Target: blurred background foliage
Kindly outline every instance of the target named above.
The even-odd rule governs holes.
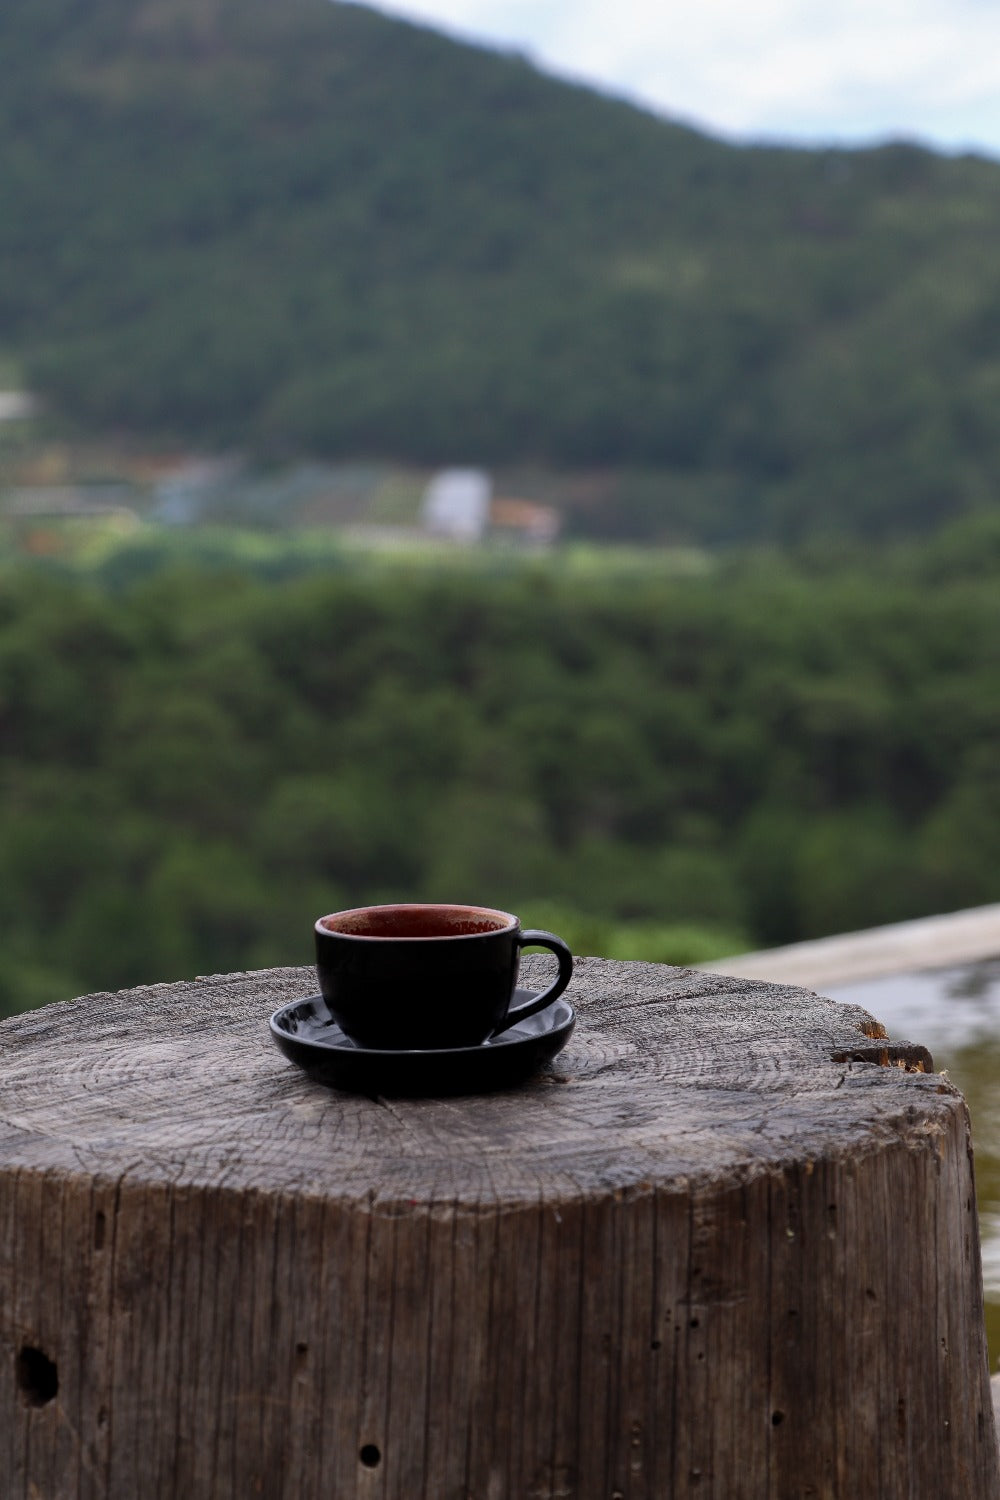
[[[707,575],[676,578],[655,551],[579,569],[568,554],[521,558],[471,549],[446,571],[406,554],[279,570],[273,578],[266,546],[250,568],[235,537],[233,567],[198,565],[178,566],[176,540],[165,535],[161,560],[125,541],[96,568],[10,557],[0,576],[0,999],[8,1010],[87,990],[311,960],[311,918],[342,906],[398,899],[468,900],[507,907],[565,934],[577,951],[681,962],[1000,899],[1000,590],[995,566],[1000,520],[986,516],[924,544],[859,551],[852,561],[760,550],[718,556]]]
[[[12,495],[0,554],[0,1008],[88,990],[310,958],[309,918],[346,903],[422,897],[502,903],[564,932],[578,950],[682,961],[999,899],[1000,475],[1000,165],[896,144],[865,151],[738,148],[540,73],[521,57],[478,50],[360,7],[319,0],[22,0],[0,8],[0,383],[41,397],[40,415],[0,429],[0,488]],[[352,548],[340,533],[287,529],[294,480],[275,481],[264,533],[265,482],[318,458],[393,470],[374,519],[399,523],[414,471],[454,463],[490,465],[559,508],[569,544],[534,558],[503,550]],[[160,461],[241,454],[248,468],[226,494],[228,528],[148,526],[67,542],[47,486],[114,479],[101,455],[118,454],[149,475]],[[77,445],[86,474],[58,458]]]
[[[838,536],[900,537],[997,504],[1000,391],[1000,164],[975,157],[945,158],[903,143],[856,151],[734,147],[536,71],[524,58],[479,50],[355,5],[318,0],[18,0],[0,7],[0,203],[0,352],[67,430],[240,450],[274,462],[303,453],[415,463],[528,464],[605,473],[601,494],[569,505],[569,530],[581,536],[720,542]]]

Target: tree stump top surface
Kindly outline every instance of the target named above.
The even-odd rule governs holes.
[[[634,1190],[744,1181],[786,1163],[866,1153],[903,1138],[922,1142],[947,1130],[963,1100],[941,1076],[879,1065],[881,1028],[863,1011],[793,988],[653,964],[581,959],[568,992],[578,1015],[576,1033],[544,1074],[509,1092],[443,1099],[377,1099],[341,1093],[311,1081],[280,1054],[269,1037],[268,1017],[277,1006],[316,991],[313,970],[283,968],[83,997],[8,1019],[0,1027],[4,1087],[0,1108],[0,1146],[7,1171],[85,1174],[97,1180],[159,1183],[428,1207],[535,1204]],[[525,958],[521,982],[540,984],[547,972],[545,957]]]

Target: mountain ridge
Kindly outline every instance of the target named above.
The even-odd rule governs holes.
[[[269,0],[41,0],[30,8],[21,0],[0,12],[0,47],[11,81],[1,100],[0,346],[16,351],[33,386],[78,427],[240,448],[270,459],[297,454],[606,468],[628,472],[616,516],[592,519],[597,530],[704,540],[791,539],[829,530],[881,536],[918,531],[995,503],[1000,444],[991,415],[1000,386],[1000,275],[991,254],[1000,225],[1000,166],[975,156],[945,158],[906,143],[853,151],[729,145],[628,102],[543,74],[519,56],[487,50],[356,5]]]

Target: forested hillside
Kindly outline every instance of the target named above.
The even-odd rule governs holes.
[[[1000,166],[973,158],[949,160],[903,145],[863,152],[736,149],[539,73],[523,60],[471,48],[356,6],[296,0],[11,0],[0,8],[0,351],[76,430],[238,448],[266,459],[309,454],[623,470],[616,504],[575,519],[594,533],[721,541],[847,531],[874,537],[928,528],[970,508],[994,506],[1000,462],[1000,259]]]
[[[112,587],[25,565],[0,577],[0,1008],[137,983],[311,959],[311,919],[327,910],[377,899],[456,899],[505,906],[564,932],[578,951],[680,962],[1000,899],[1000,589],[1000,523],[961,526],[931,546],[828,566],[748,556],[702,578],[662,578],[654,565],[628,576],[566,577],[553,563],[527,563],[503,576],[422,575],[401,566],[393,577],[329,571],[270,582],[235,569],[171,569]]]

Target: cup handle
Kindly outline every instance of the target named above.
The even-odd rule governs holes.
[[[532,1000],[509,1010],[503,1021],[491,1035],[499,1035],[518,1022],[539,1012],[565,991],[573,974],[573,958],[570,950],[564,941],[552,933],[539,930],[525,930],[518,935],[517,942],[519,949],[529,946],[540,946],[550,949],[557,957],[559,968],[555,980],[546,990]]]

